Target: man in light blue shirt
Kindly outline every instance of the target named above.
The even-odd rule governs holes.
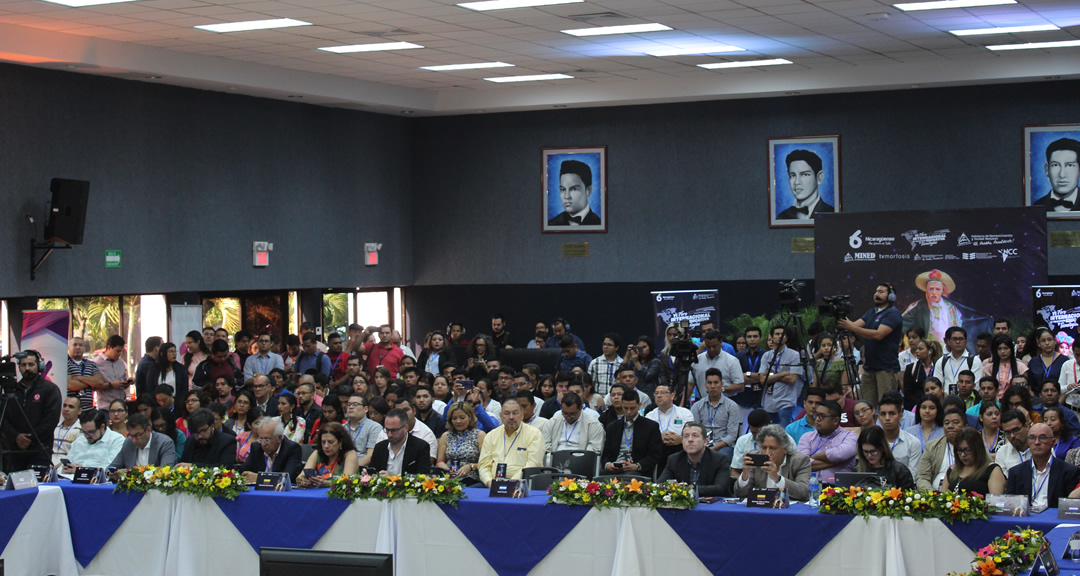
[[[788,425],[785,430],[792,438],[797,446],[802,436],[807,433],[816,429],[815,426],[814,417],[817,406],[825,399],[825,393],[823,389],[816,388],[809,388],[804,403],[804,408],[806,413],[805,417],[797,420]]]
[[[774,326],[769,333],[774,346],[773,350],[764,353],[760,366],[763,375],[767,371],[768,376],[763,383],[762,406],[769,414],[773,422],[786,427],[792,420],[792,412],[797,400],[801,383],[803,379],[803,369],[800,365],[800,355],[796,350],[787,346],[795,331],[783,326]]]
[[[262,374],[269,375],[274,368],[284,369],[283,357],[271,351],[272,343],[271,334],[266,334],[260,334],[257,340],[258,353],[250,356],[246,360],[243,367],[245,381],[251,379],[257,374]]]
[[[66,458],[72,463],[63,466],[62,472],[66,474],[74,474],[76,467],[85,467],[104,468],[109,467],[123,447],[125,437],[107,427],[108,416],[107,411],[92,409],[82,412],[79,417],[82,429],[81,436],[73,442]]]

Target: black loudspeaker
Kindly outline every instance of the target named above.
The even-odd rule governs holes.
[[[50,188],[52,195],[51,208],[48,221],[45,225],[45,240],[49,242],[56,242],[74,245],[82,245],[90,182],[85,181],[55,178],[51,180]]]

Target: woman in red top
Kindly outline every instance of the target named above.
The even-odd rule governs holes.
[[[319,436],[318,432],[327,424],[336,422],[340,424],[345,421],[344,415],[344,411],[337,394],[331,393],[326,396],[323,401],[321,417],[314,421],[311,428],[310,443],[317,444]]]

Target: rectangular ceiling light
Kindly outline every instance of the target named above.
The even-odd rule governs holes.
[[[127,2],[134,1],[132,0],[46,0],[44,1],[70,7],[77,7],[75,8]]]
[[[343,53],[349,53],[379,51],[396,50],[423,48],[423,46],[406,42],[392,42],[388,43],[378,43],[318,48],[318,50],[342,54]]]
[[[951,30],[950,33],[959,36],[1002,34],[1060,30],[1058,26],[1051,24],[1045,24],[1043,25],[1017,26],[973,29],[961,30]]]
[[[447,71],[464,70],[509,67],[513,67],[515,65],[501,62],[480,62],[482,63],[463,64],[443,65],[420,67],[420,69],[432,71]]]
[[[194,27],[198,29],[212,32],[221,33],[237,32],[280,28],[311,25],[311,23],[288,18],[272,19],[204,25]]]
[[[934,10],[938,9],[965,8],[1012,4],[1017,4],[1016,0],[940,0],[936,1],[911,3],[892,4],[895,8],[905,11]]]
[[[1072,40],[1068,41],[1059,41],[1017,44],[995,45],[986,46],[987,49],[998,51],[999,50],[1013,50],[1038,49],[1068,47],[1076,47],[1080,46],[1080,40]]]
[[[500,83],[517,82],[538,81],[564,79],[572,79],[573,76],[562,74],[545,74],[541,75],[517,76],[485,78],[486,81]]]
[[[715,69],[734,68],[749,67],[768,66],[772,65],[793,64],[789,60],[779,58],[775,59],[759,60],[748,61],[730,62],[703,64],[697,66],[708,69]]]
[[[560,32],[580,37],[603,35],[640,33],[672,30],[673,29],[662,24],[654,23],[640,24],[598,27],[581,29],[563,30]]]
[[[478,11],[498,10],[505,9],[533,7],[542,6],[556,5],[585,2],[584,0],[491,0],[484,1],[460,3],[456,6]]]
[[[728,45],[714,45],[705,47],[695,48],[673,49],[645,52],[649,55],[659,57],[690,55],[701,55],[745,51],[744,48]]]

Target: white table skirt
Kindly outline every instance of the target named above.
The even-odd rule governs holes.
[[[170,533],[170,526],[176,503],[176,499],[156,491],[152,491],[145,494],[139,503],[94,558],[88,566],[78,568],[81,576],[164,576]]]
[[[10,576],[42,576],[54,574],[65,576],[77,574],[78,570],[74,554],[63,493],[58,486],[40,485],[33,503],[16,529],[0,557],[5,560],[5,575]]]

